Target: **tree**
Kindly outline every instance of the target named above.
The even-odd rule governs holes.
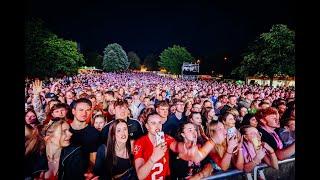
[[[42,77],[55,76],[58,74],[64,74],[68,75],[73,74],[77,72],[77,68],[84,64],[83,55],[77,50],[77,46],[76,42],[61,39],[56,35],[48,30],[44,25],[43,21],[39,19],[25,19],[25,59],[26,75],[33,77]]]
[[[128,59],[130,63],[130,64],[129,68],[132,69],[139,69],[141,64],[140,63],[140,59],[136,53],[132,51],[131,51],[129,52],[128,53]]]
[[[96,52],[89,52],[86,56],[87,59],[86,64],[88,66],[93,66],[99,69],[102,69],[103,56]]]
[[[167,71],[172,73],[175,74],[180,74],[181,72],[181,67],[184,61],[185,62],[190,62],[194,59],[191,54],[187,51],[185,47],[177,46],[179,45],[175,45],[172,47],[170,47],[164,50],[160,55],[160,60],[158,63],[159,66],[166,69]]]
[[[127,55],[126,53],[119,44],[115,43],[111,44],[110,44],[105,48],[104,53],[103,61],[102,66],[103,69],[109,72],[114,72],[127,70],[129,66],[130,62],[129,63]]]
[[[260,74],[269,76],[271,78],[270,85],[272,87],[273,77],[276,75],[289,75],[291,76],[295,74],[295,32],[291,30],[285,25],[279,24],[272,26],[270,32],[262,33],[259,37],[253,44],[249,46],[249,51],[245,53],[244,58],[239,67],[233,70],[232,74],[237,74],[244,77],[250,75]]]
[[[157,62],[159,61],[159,57],[152,53],[148,55],[147,55],[144,60],[143,65],[149,70],[154,71],[158,70],[159,67],[158,66]]]

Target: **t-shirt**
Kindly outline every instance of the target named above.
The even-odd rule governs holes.
[[[175,114],[171,114],[168,118],[166,122],[163,124],[162,128],[163,132],[173,137],[175,137],[178,129],[180,125],[181,124],[186,121],[186,117],[184,116],[179,120],[176,116]]]
[[[139,121],[133,119],[129,119],[127,120],[128,130],[130,138],[135,140],[139,138],[143,135],[143,129]],[[102,139],[105,141],[107,140],[110,126],[113,122],[114,121],[111,121],[102,129],[101,134]]]
[[[102,141],[98,130],[93,127],[88,125],[84,128],[80,130],[74,130],[70,125],[70,132],[72,133],[71,140],[71,144],[78,146],[82,146],[82,148],[84,155],[86,158],[87,162],[89,162],[89,154],[93,152],[96,152],[98,148],[102,143]]]
[[[175,141],[171,136],[165,134],[165,141],[167,144],[168,149],[165,154],[163,158],[162,158],[154,164],[151,171],[146,178],[146,180],[149,180],[164,179],[168,178],[170,176],[169,159],[169,148],[171,144],[171,143]],[[134,151],[134,160],[138,159],[139,158],[143,158],[145,162],[147,162],[151,156],[153,152],[153,145],[148,136],[149,135],[145,135],[140,138],[136,141],[135,140]]]
[[[203,160],[199,163],[195,163],[191,161],[186,161],[182,159],[180,159],[177,153],[172,153],[174,152],[170,151],[170,158],[171,156],[170,165],[171,169],[175,170],[171,172],[171,179],[184,179],[188,177],[192,176],[200,172],[206,164],[211,163],[211,160],[209,156],[208,156]]]
[[[258,131],[262,133],[262,138],[261,136],[262,141],[266,142],[269,145],[276,151],[276,150],[281,149],[282,149],[282,143],[279,137],[280,142],[278,143],[277,142],[275,138],[275,137],[265,130],[260,126],[257,127]],[[279,149],[279,145],[277,144],[280,144],[280,148]]]

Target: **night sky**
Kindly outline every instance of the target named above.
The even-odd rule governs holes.
[[[196,58],[200,58],[202,63],[207,67],[222,62],[226,55],[230,64],[228,71],[235,65],[239,64],[242,54],[251,42],[255,40],[259,34],[269,31],[272,25],[279,23],[286,24],[291,29],[295,30],[295,21],[294,2],[286,0],[250,1],[194,1],[190,2],[176,1],[155,1],[151,0],[144,2],[132,0],[127,2],[118,0],[109,1],[95,0],[79,1],[67,0],[63,1],[57,0],[35,0],[26,2],[26,15],[40,18],[46,22],[48,28],[61,37],[79,42],[83,53],[95,51],[102,55],[105,47],[111,43],[119,43],[126,52],[135,51],[142,60],[146,55],[153,53],[158,55],[166,48],[175,44],[183,46]]]

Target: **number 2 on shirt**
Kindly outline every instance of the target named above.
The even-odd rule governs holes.
[[[161,163],[158,163],[154,164],[154,165],[152,169],[153,170],[158,167],[159,167],[159,170],[152,173],[151,178],[153,180],[163,180],[163,176],[162,176],[158,179],[156,179],[156,175],[160,174],[163,170],[163,164]]]

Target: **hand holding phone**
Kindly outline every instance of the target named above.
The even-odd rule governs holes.
[[[158,146],[160,144],[165,142],[164,133],[163,131],[160,131],[156,133],[156,145]]]

